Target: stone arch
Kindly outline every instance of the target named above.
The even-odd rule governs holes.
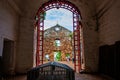
[[[37,66],[41,64],[43,64],[43,53],[44,55],[43,48],[43,39],[44,35],[43,37],[44,31],[44,18],[43,20],[44,16],[44,12],[53,8],[58,8],[56,9],[62,8],[66,9],[72,12],[73,14],[73,31],[74,35],[73,33],[74,37],[74,57],[75,61],[74,66],[75,71],[77,68],[77,71],[80,71],[81,67],[81,45],[80,36],[80,32],[82,27],[81,20],[81,14],[79,10],[75,5],[68,1],[64,0],[51,0],[45,3],[39,8],[37,13],[36,14],[36,24],[35,24],[37,28],[37,42],[36,47],[37,45],[36,50],[36,64]]]
[[[74,13],[80,14],[81,17],[81,13],[79,9],[72,3],[66,0],[51,0],[45,3],[38,9],[37,14],[40,14],[38,13],[43,12],[53,8],[58,8],[56,9],[62,8],[66,9]]]

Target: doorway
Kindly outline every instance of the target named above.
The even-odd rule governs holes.
[[[11,71],[14,71],[14,41],[8,39],[4,39],[3,48],[2,62],[3,63],[2,67],[3,65],[3,72],[7,74],[9,73],[9,74],[14,72]]]
[[[79,71],[78,72],[81,70],[81,66],[82,60],[84,58],[80,58],[83,57],[80,55],[84,53],[82,52],[83,50],[81,45],[83,45],[83,43],[81,39],[81,38],[83,39],[81,35],[82,26],[81,21],[81,16],[80,12],[76,6],[70,2],[65,0],[51,0],[47,2],[40,7],[37,13],[35,18],[36,20],[35,28],[36,27],[37,27],[36,30],[37,37],[36,52],[36,66],[43,64],[44,58],[44,52],[43,48],[44,44],[43,46],[44,42],[44,25],[45,13],[46,15],[45,11],[55,8],[59,9],[62,8],[66,9],[72,12],[73,14],[73,53],[74,63],[74,67],[75,71]]]
[[[54,54],[54,61],[61,61],[61,52],[59,51],[55,51]]]

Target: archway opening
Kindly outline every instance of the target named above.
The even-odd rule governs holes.
[[[44,38],[43,49],[44,55],[42,56],[49,55],[49,61],[61,61],[59,62],[63,61],[61,62],[65,61],[64,62],[69,60],[70,59],[69,63],[73,57],[73,18],[72,14],[73,14],[71,11],[61,8],[58,9],[54,8],[52,9],[51,9],[47,11],[46,10],[46,14],[44,22]],[[43,58],[43,63],[48,61],[48,58],[44,57]],[[69,56],[66,54],[70,54]]]
[[[82,31],[81,16],[80,12],[76,6],[70,2],[69,2],[65,0],[51,0],[47,2],[42,5],[39,9],[36,15],[35,20],[36,18],[35,31],[35,37],[34,44],[35,42],[34,48],[35,46],[34,51],[34,62],[36,66],[43,64],[45,59],[44,59],[45,57],[48,58],[48,62],[50,60],[49,57],[49,53],[44,53],[45,51],[44,47],[45,39],[44,41],[45,37],[45,28],[44,30],[45,26],[44,27],[45,23],[45,17],[46,11],[50,10],[55,8],[59,10],[59,9],[64,8],[62,9],[66,9],[72,12],[73,28],[73,34],[72,41],[73,39],[72,45],[73,43],[72,48],[72,52],[74,53],[71,53],[73,58],[74,64],[74,68],[76,72],[80,72],[81,69],[83,69],[82,64],[84,64],[83,48],[83,40]],[[61,55],[61,52],[63,52],[59,49],[55,49],[53,53],[54,53],[54,58],[53,57],[54,61],[56,57],[55,56],[57,55]],[[59,37],[55,39],[55,42],[59,45],[60,45],[60,41]],[[66,57],[69,57],[69,53],[66,53]],[[59,29],[60,28],[56,28],[57,32]],[[59,26],[58,23],[57,25]],[[59,52],[60,54],[58,54]]]

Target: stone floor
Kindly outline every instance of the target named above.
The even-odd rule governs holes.
[[[76,73],[75,76],[75,80],[115,80],[107,76],[98,74],[80,74]]]
[[[96,74],[85,74],[75,73],[75,80],[113,80],[115,79],[111,79],[111,78],[104,75]],[[27,80],[27,79],[26,75],[19,75],[17,76],[9,77],[8,79],[8,77],[5,79],[2,80]],[[72,68],[74,68],[74,64],[71,62],[60,62],[68,65]]]
[[[113,79],[112,79],[106,76],[101,75],[97,75],[93,74],[95,75],[91,74],[80,74],[76,73],[75,76],[75,80],[115,80]],[[27,80],[27,79],[26,75],[21,75],[17,76],[11,77],[4,79],[1,80]]]

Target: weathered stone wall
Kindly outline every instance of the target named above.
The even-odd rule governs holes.
[[[84,47],[85,67],[85,71],[88,72],[93,72],[97,71],[98,67],[98,61],[99,57],[98,54],[98,50],[99,46],[106,44],[112,44],[116,41],[119,41],[120,39],[119,33],[120,27],[119,28],[120,22],[119,16],[120,18],[120,12],[119,10],[120,4],[119,0],[113,1],[106,0],[104,1],[100,0],[88,1],[79,0],[73,1],[75,0],[68,0],[70,1],[76,5],[76,7],[78,7],[81,12],[82,19],[83,37]],[[21,8],[24,14],[21,17],[20,22],[20,28],[18,32],[19,33],[20,31],[18,42],[19,42],[18,46],[16,68],[17,72],[26,72],[33,64],[33,38],[34,30],[33,23],[34,17],[38,9],[41,5],[47,1],[48,0],[42,1],[43,0],[36,1],[36,0],[32,2],[28,0],[21,2]],[[0,13],[1,11],[0,18],[0,44],[3,44],[3,37],[6,37],[12,40],[15,40],[16,33],[16,29],[15,27],[18,20],[18,17],[14,11],[9,5],[6,5],[6,1],[4,0],[5,1],[0,1]],[[2,53],[2,45],[0,45],[0,56]],[[99,28],[98,30],[96,29]]]
[[[19,28],[18,23],[19,19],[18,15],[16,11],[7,0],[0,0],[0,56],[2,56],[2,61],[4,62],[8,62],[3,64],[5,65],[3,66],[6,72],[8,72],[8,74],[10,73],[14,73],[15,69],[15,61],[16,47],[17,38],[18,26]],[[10,40],[14,42],[13,49],[14,47],[13,51],[14,49],[13,53],[7,52],[7,54],[4,54],[7,56],[4,56],[5,58],[3,59],[3,55],[4,55],[3,52],[3,46],[4,48],[3,44],[4,46],[3,42],[4,44],[4,39]]]
[[[34,34],[34,27],[33,20],[29,19],[25,17],[21,17],[20,22],[20,31],[18,41],[18,48],[17,53],[16,57],[17,55],[16,64],[16,72],[19,73],[24,73],[30,69],[32,66],[33,68],[33,40],[34,36],[33,38]]]
[[[96,27],[96,23],[95,10],[95,3],[94,5],[93,1],[81,1],[80,0],[81,4],[76,4],[76,5],[79,9],[81,12],[82,21],[81,19],[82,23],[83,37],[83,52],[85,64],[85,70],[83,71],[88,72],[96,72],[98,69],[98,32]]]
[[[98,17],[99,33],[99,55],[100,53],[99,60],[100,60],[99,63],[99,71],[104,74],[109,76],[115,79],[115,80],[119,80],[120,79],[119,75],[120,76],[119,70],[118,66],[119,68],[119,61],[120,57],[119,55],[120,51],[119,53],[120,48],[119,50],[119,44],[120,46],[119,42],[115,42],[118,41],[120,41],[120,33],[119,35],[120,29],[120,17],[119,19],[120,15],[119,16],[120,12],[120,0],[114,0],[108,1],[110,0],[103,0],[105,1],[100,0],[100,2],[96,1],[96,6],[97,6],[96,8]]]
[[[103,45],[107,44],[110,45],[115,43],[115,42],[120,40],[119,29],[120,31],[120,17],[119,19],[120,15],[119,16],[120,12],[120,7],[119,9],[120,5],[120,1],[118,0],[114,1],[114,0],[111,1],[107,0],[104,1],[100,0],[102,1],[98,3],[96,0],[97,4],[97,10],[99,25],[99,42],[100,46]]]
[[[43,47],[44,45],[43,51],[44,49],[44,56],[47,54],[51,55],[50,56],[50,60],[53,61],[54,61],[54,52],[56,51],[60,51],[61,53],[61,61],[65,61],[66,59],[66,54],[69,53],[72,58],[72,37],[71,39],[70,35],[72,32],[63,27],[60,26],[61,25],[56,25],[56,26],[50,28],[46,30],[45,29],[44,38],[44,43]],[[56,46],[55,44],[55,40],[58,39],[60,40],[60,46]],[[60,30],[59,31],[55,31],[55,28],[58,27],[59,26]]]

